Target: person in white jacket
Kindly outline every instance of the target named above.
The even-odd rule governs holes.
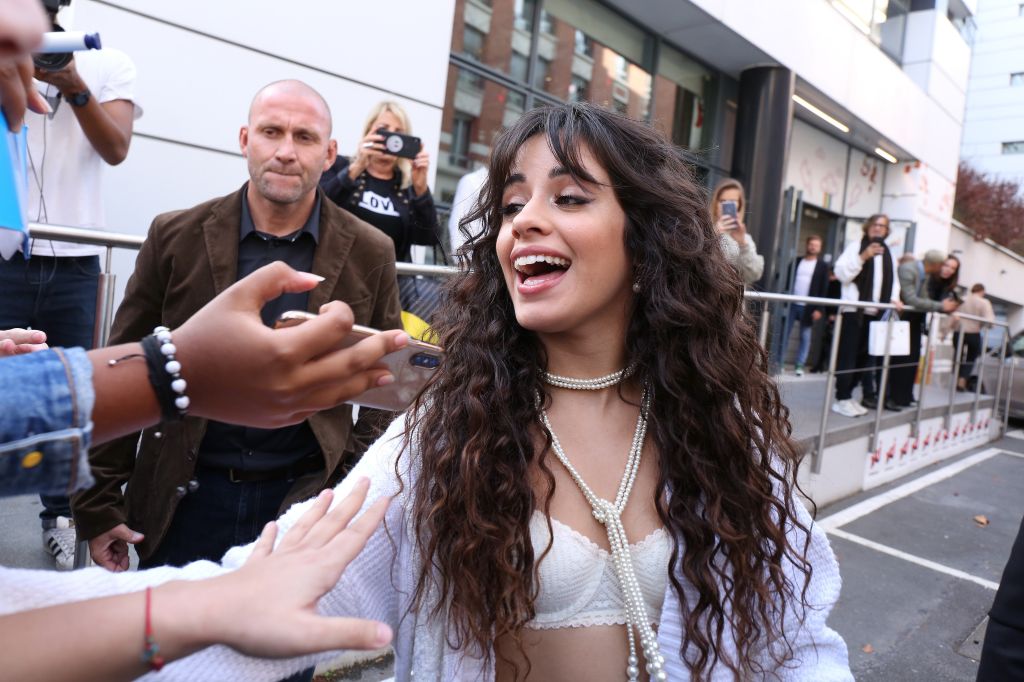
[[[841,284],[841,300],[892,303],[901,308],[896,262],[885,241],[890,232],[889,216],[882,214],[869,216],[862,228],[863,239],[849,243],[835,263],[833,272]],[[832,410],[847,417],[860,417],[877,407],[878,401],[875,372],[878,358],[868,355],[868,335],[870,322],[880,319],[880,309],[841,306],[842,323],[837,363],[836,392]],[[858,380],[862,388],[862,400],[858,403],[852,399],[852,391]],[[888,401],[883,401],[886,408],[898,412],[901,408]]]
[[[362,477],[370,478],[369,500],[394,496],[383,525],[318,606],[321,614],[378,619],[395,630],[395,674],[397,681],[641,679],[702,680],[771,679],[825,682],[852,680],[845,643],[825,622],[841,587],[838,567],[825,535],[797,497],[795,452],[777,391],[723,254],[699,187],[669,141],[651,127],[583,102],[530,110],[497,139],[475,219],[483,219],[484,233],[453,282],[436,328],[447,355],[426,390],[364,457],[334,495],[343,495]],[[259,660],[216,646],[165,666],[160,679],[278,680],[321,659]],[[164,580],[218,575],[240,566],[252,549],[236,547],[218,564],[206,562],[156,574],[81,572],[68,594],[129,590]],[[28,606],[37,598],[32,575],[0,576],[0,610]],[[278,523],[285,541],[305,503],[293,507]],[[9,597],[9,582],[29,586]]]

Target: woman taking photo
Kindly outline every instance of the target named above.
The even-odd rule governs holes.
[[[384,525],[319,606],[322,613],[380,619],[395,628],[396,680],[418,680],[731,680],[735,679],[850,680],[845,643],[824,623],[840,589],[833,551],[796,494],[797,461],[785,408],[767,372],[767,358],[743,309],[743,284],[723,255],[700,189],[670,143],[648,126],[584,103],[578,103],[529,111],[497,140],[480,204],[465,220],[481,219],[485,230],[459,251],[465,265],[451,282],[436,328],[447,357],[418,401],[367,453],[335,494],[344,494],[362,475],[370,479],[370,497],[395,496]],[[171,680],[214,670],[251,679],[278,679],[315,660],[257,661],[224,649],[212,649],[164,668]],[[227,554],[223,566],[195,564],[159,577],[196,577],[235,567],[251,549],[238,547]],[[81,580],[83,589],[122,589],[125,574],[95,574]],[[278,524],[285,531],[309,503],[292,508]]]
[[[754,241],[747,232],[744,219],[745,203],[745,194],[743,186],[738,180],[727,178],[718,182],[712,193],[710,205],[712,220],[716,229],[721,236],[720,244],[727,260],[738,272],[745,285],[752,285],[760,279],[763,273],[764,259],[757,251]]]
[[[384,101],[375,106],[367,118],[356,153],[351,157],[338,156],[334,164],[322,176],[320,184],[326,195],[341,207],[389,235],[395,243],[396,261],[410,261],[412,244],[433,245],[438,244],[439,226],[433,200],[427,181],[430,159],[427,151],[420,149],[414,159],[401,158],[385,152],[383,131],[411,135],[411,126],[405,110],[395,102]]]

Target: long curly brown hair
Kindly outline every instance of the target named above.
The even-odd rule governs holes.
[[[796,460],[787,411],[767,370],[767,355],[757,342],[754,325],[743,310],[743,283],[724,257],[709,216],[706,196],[677,150],[649,126],[581,102],[531,110],[497,140],[477,208],[462,221],[464,231],[478,219],[482,227],[458,253],[463,270],[449,282],[447,302],[433,322],[447,359],[408,416],[407,432],[422,467],[413,485],[412,518],[423,563],[412,608],[433,607],[432,616],[446,619],[448,643],[488,658],[498,638],[510,638],[523,653],[522,629],[535,616],[538,559],[547,548],[534,548],[528,526],[534,509],[547,511],[555,482],[545,461],[551,447],[536,448],[539,416],[534,391],[545,392],[540,379],[547,357],[535,334],[518,324],[494,245],[501,225],[502,189],[526,140],[544,134],[555,158],[577,178],[593,182],[580,159],[585,147],[604,168],[627,218],[625,245],[640,283],[626,338],[628,361],[653,393],[649,432],[656,446],[660,471],[655,497],[658,514],[675,540],[668,573],[684,615],[682,653],[694,679],[704,679],[719,662],[741,677],[750,671],[752,655],[767,646],[780,664],[793,654],[782,627],[787,608],[801,616],[811,569],[804,555],[808,545],[792,546],[785,529],[809,530],[794,517]],[[534,490],[530,473],[540,470],[549,483],[545,495]],[[804,581],[796,586],[782,570],[791,561]],[[737,655],[727,656],[724,631],[728,630]],[[682,578],[697,588],[695,600],[683,591]]]

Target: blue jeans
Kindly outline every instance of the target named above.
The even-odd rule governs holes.
[[[812,326],[810,322],[805,323],[803,317],[805,306],[801,304],[791,304],[790,309],[784,324],[784,331],[779,343],[776,355],[776,363],[782,368],[792,329],[795,323],[799,322],[799,343],[796,364],[801,366],[805,364],[809,353],[811,340]]]
[[[29,327],[45,331],[49,346],[92,348],[94,330],[99,269],[99,256],[66,257],[34,256],[26,260],[18,253],[9,261],[0,261],[0,328]],[[62,495],[39,495],[44,509],[40,513],[43,527],[53,527],[57,516],[71,517],[69,497]]]
[[[152,555],[140,561],[140,568],[149,568],[162,565],[181,566],[193,561],[204,560],[219,562],[225,552],[233,547],[250,543],[258,537],[266,523],[278,518],[279,509],[294,482],[286,479],[255,482],[231,482],[224,470],[198,469],[196,479],[199,487],[184,496],[176,508],[171,524],[160,544]]]
[[[81,490],[93,484],[87,453],[92,431],[91,419],[94,401],[91,364],[83,350],[73,348],[47,350],[24,355],[0,359],[0,497],[38,492],[57,494]]]

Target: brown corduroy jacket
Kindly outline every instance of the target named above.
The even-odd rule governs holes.
[[[111,329],[110,344],[137,341],[162,324],[174,329],[236,281],[242,194],[242,190],[183,211],[162,214],[153,221]],[[186,418],[182,423],[156,426],[121,438],[91,450],[90,461],[97,482],[94,487],[73,497],[72,506],[80,537],[91,539],[122,523],[146,535],[136,550],[145,559],[160,545],[181,499],[187,493],[195,472],[198,448],[206,429],[206,419]],[[320,204],[319,236],[311,271],[326,279],[309,293],[308,310],[314,312],[330,300],[342,300],[352,308],[356,323],[381,329],[402,328],[392,241],[384,233],[353,216],[324,197]],[[325,457],[325,470],[297,478],[281,508],[313,495],[330,483],[339,470],[352,465],[373,439],[387,414],[367,410],[353,430],[351,406],[343,405],[312,415],[308,421]]]

